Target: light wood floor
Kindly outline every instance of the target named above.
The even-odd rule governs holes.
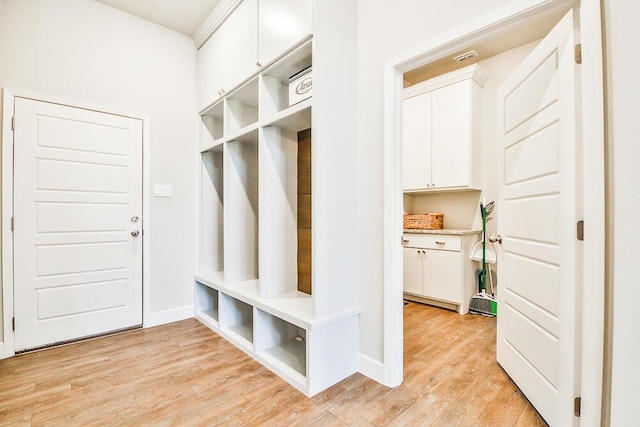
[[[358,373],[310,400],[194,319],[16,357],[0,361],[0,425],[83,425],[195,425],[422,426],[536,426],[545,424],[495,361],[495,319],[470,315],[460,316],[456,313],[414,303],[405,306],[405,382],[397,389],[388,389]]]

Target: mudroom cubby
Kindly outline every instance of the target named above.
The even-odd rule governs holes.
[[[239,282],[258,278],[258,157],[257,130],[240,139],[225,143],[224,169],[224,255],[225,263],[224,278],[226,282]]]
[[[257,124],[258,120],[258,78],[255,77],[234,91],[226,97],[227,113],[228,111],[226,123],[227,127],[227,134],[231,137],[246,130],[247,127]]]
[[[218,291],[200,283],[196,282],[195,287],[195,313],[197,318],[208,325],[216,327],[218,326],[219,312],[219,295]]]
[[[345,43],[335,30],[354,31],[343,19],[333,22],[322,19],[314,29],[317,33],[294,46],[233,89],[222,94],[201,111],[203,132],[201,145],[202,167],[200,215],[200,264],[195,279],[195,314],[198,319],[306,395],[311,396],[357,372],[358,357],[359,316],[354,271],[348,260],[356,254],[355,181],[343,177],[351,177],[358,160],[353,144],[357,137],[355,128],[357,99],[353,84],[342,77],[355,71],[357,46]],[[315,101],[311,91],[289,100],[289,78],[313,66]],[[327,17],[333,17],[338,2],[315,2],[315,12]],[[339,52],[346,58],[343,63],[325,60]],[[317,58],[326,58],[321,64],[311,64]],[[316,44],[316,37],[322,38],[322,44]],[[217,305],[217,320],[212,310]]]
[[[244,302],[223,293],[221,293],[219,300],[220,309],[219,314],[219,328],[223,331],[237,344],[250,350],[253,348],[253,307]]]
[[[202,127],[201,149],[206,150],[220,144],[225,134],[224,129],[224,101],[220,100],[201,114],[202,124],[201,129]]]
[[[287,116],[291,113],[286,110],[296,111],[296,104],[290,102],[289,95],[289,78],[312,65],[312,43],[308,41],[292,51],[282,60],[275,63],[264,71],[261,75],[262,79],[262,96],[260,102],[260,116],[261,120],[268,121],[272,120],[277,116]]]
[[[203,214],[200,220],[200,230],[202,235],[208,237],[200,239],[199,264],[201,273],[218,281],[223,280],[224,274],[224,182],[224,145],[219,145],[201,154],[201,179],[200,188],[201,210]]]
[[[289,371],[288,374],[295,377],[301,375],[300,382],[303,383],[306,376],[306,330],[272,315],[264,311],[258,309],[256,312],[255,326],[256,330],[255,350],[258,355],[271,363],[275,365],[280,365],[279,369]]]

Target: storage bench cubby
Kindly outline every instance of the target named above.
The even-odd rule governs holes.
[[[269,359],[274,363],[281,363],[285,369],[290,369],[301,375],[306,377],[306,330],[274,316],[261,310],[257,310],[256,325],[256,334],[255,349],[257,354],[265,358]]]
[[[195,291],[195,314],[198,319],[210,325],[218,325],[219,299],[218,291],[200,283],[196,282]]]

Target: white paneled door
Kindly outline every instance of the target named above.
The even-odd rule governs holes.
[[[580,150],[577,118],[579,71],[574,54],[576,35],[573,12],[569,12],[502,86],[499,97],[503,110],[500,126],[503,137],[503,188],[499,206],[500,224],[503,246],[500,268],[497,332],[497,360],[550,425],[573,425],[578,421],[574,414],[574,397],[579,396],[580,346],[580,309],[578,296],[581,286],[581,244],[576,235],[576,223],[580,218]]]
[[[136,119],[78,108],[17,97],[15,101],[14,164],[14,256],[15,350],[19,351],[139,325],[142,321],[142,121]]]

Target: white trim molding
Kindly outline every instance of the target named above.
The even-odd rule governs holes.
[[[157,326],[170,323],[187,319],[194,317],[194,306],[192,305],[185,306],[154,313],[147,313],[145,317],[144,326],[145,328]]]
[[[577,6],[578,2],[573,0],[520,0],[496,11],[482,16],[452,31],[432,39],[386,61],[384,65],[384,336],[384,386],[395,387],[402,382],[403,368],[402,247],[401,242],[402,228],[400,220],[403,212],[402,197],[402,153],[401,106],[403,73],[453,54],[471,45],[496,36],[501,32],[516,27],[531,17],[554,13]],[[601,36],[601,16],[599,0],[583,0],[580,12],[583,49],[582,82],[584,139],[583,146],[585,177],[584,186],[585,229],[584,280],[583,304],[583,312],[590,315],[583,316],[582,369],[582,387],[579,391],[584,403],[580,425],[600,425],[601,414],[604,340],[604,156],[603,62]]]
[[[380,383],[385,383],[385,368],[383,363],[368,356],[361,353],[358,354],[357,371],[360,373]]]
[[[211,36],[239,5],[243,0],[221,0],[205,19],[195,32],[192,37],[196,49],[200,49]]]

